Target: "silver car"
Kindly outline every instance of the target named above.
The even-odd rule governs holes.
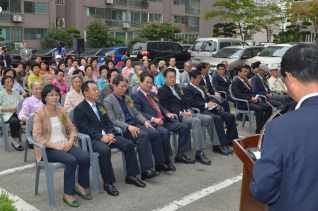
[[[216,66],[224,61],[227,61],[229,65],[227,69],[227,70],[231,71],[235,68],[240,65],[244,65],[245,61],[248,59],[255,57],[260,52],[265,48],[262,46],[230,46],[222,49],[215,54],[213,54],[213,57],[209,59],[202,61],[210,64],[210,73],[216,71]]]

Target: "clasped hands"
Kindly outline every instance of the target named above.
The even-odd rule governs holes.
[[[108,145],[109,145],[116,142],[116,138],[114,134],[109,133],[107,134],[101,138],[101,141],[107,144]]]
[[[59,150],[66,152],[68,152],[71,148],[73,144],[73,142],[69,142],[71,141],[68,142],[64,144],[56,144],[56,149]]]

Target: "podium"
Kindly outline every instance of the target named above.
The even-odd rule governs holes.
[[[254,160],[249,156],[245,150],[246,148],[253,147],[257,147],[259,138],[259,135],[256,135],[252,136],[246,137],[242,139],[237,139],[233,141],[233,146],[234,152],[244,164],[243,171],[242,185],[241,190],[240,207],[240,211],[265,211],[269,210],[267,204],[265,204],[259,201],[253,197],[250,191],[250,183],[252,179],[252,172],[254,164]]]

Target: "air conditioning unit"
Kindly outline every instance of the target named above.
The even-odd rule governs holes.
[[[105,0],[105,3],[108,4],[113,4],[113,0]]]
[[[129,23],[123,23],[123,28],[129,28]]]
[[[23,48],[23,43],[14,43],[15,49],[18,49]]]
[[[63,18],[57,18],[56,20],[56,24],[57,28],[65,28],[65,19]]]
[[[13,22],[22,22],[23,20],[23,16],[21,15],[13,15],[12,18]]]

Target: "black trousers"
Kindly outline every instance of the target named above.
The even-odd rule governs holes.
[[[17,114],[13,114],[9,119],[9,120],[4,123],[9,124],[10,124],[10,130],[12,138],[16,138],[19,137],[19,132],[21,127],[20,123],[20,119],[19,121]]]
[[[68,152],[65,152],[61,150],[57,150],[49,148],[46,148],[47,157],[49,162],[60,162],[64,164],[65,164],[64,175],[64,193],[70,195],[75,195],[75,174],[77,166],[78,165],[79,165],[79,169],[78,176],[79,174],[78,183],[84,188],[89,188],[89,177],[90,159],[87,153],[86,153],[81,149],[77,147],[73,146],[72,147]]]
[[[113,148],[117,148],[124,153],[125,160],[126,162],[126,166],[127,176],[133,176],[139,174],[140,172],[133,143],[130,141],[120,136],[116,136],[116,142],[109,145],[106,144],[99,140],[92,140],[92,143],[93,151],[99,153],[99,158],[98,156],[100,170],[104,183],[113,183],[116,181],[111,161],[111,149]]]

